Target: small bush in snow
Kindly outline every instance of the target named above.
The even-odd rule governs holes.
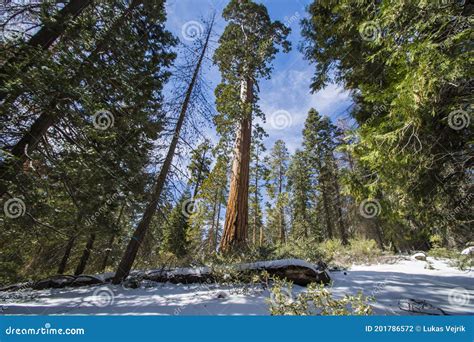
[[[271,315],[320,315],[324,316],[329,315],[372,315],[372,308],[368,303],[374,299],[364,296],[361,291],[356,295],[346,295],[342,298],[336,299],[330,291],[322,285],[314,283],[310,284],[305,291],[300,293],[295,296],[293,294],[291,282],[275,279],[268,302]]]
[[[355,238],[349,240],[349,244],[345,246],[342,243],[339,239],[331,239],[320,243],[320,249],[322,254],[322,258],[325,262],[334,264],[340,266],[347,266],[356,263],[371,263],[377,260],[382,254],[382,252],[375,241],[371,239]]]

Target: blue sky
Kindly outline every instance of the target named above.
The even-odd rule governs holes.
[[[335,120],[345,114],[345,110],[351,103],[349,93],[337,85],[331,85],[312,95],[309,88],[314,69],[298,50],[301,39],[299,22],[307,15],[305,9],[312,0],[262,0],[256,1],[266,5],[272,20],[279,20],[292,29],[289,39],[292,44],[292,50],[287,54],[279,53],[273,62],[274,69],[270,80],[261,80],[259,84],[260,88],[260,106],[268,118],[263,126],[269,135],[264,144],[270,148],[277,139],[283,139],[291,153],[300,147],[302,139],[302,131],[308,110],[312,107],[316,108],[322,115],[326,115]],[[219,35],[224,29],[226,23],[220,15],[228,0],[168,0],[166,5],[168,15],[167,28],[185,42],[183,35],[183,26],[190,22],[202,22],[202,18],[207,18],[214,9],[217,13],[217,19],[215,27],[216,36],[213,40],[217,41]],[[206,71],[205,77],[212,89],[220,82],[220,75],[218,70],[215,66],[211,66],[210,70]]]

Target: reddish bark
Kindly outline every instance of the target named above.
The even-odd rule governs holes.
[[[251,134],[251,126],[252,122],[251,113],[245,113],[240,123],[240,127],[236,137],[229,195],[227,205],[224,229],[220,246],[221,251],[225,252],[246,247],[246,242],[248,231],[248,211],[249,177],[250,154]],[[244,107],[253,103],[253,82],[249,77],[241,82],[241,100],[244,104]]]

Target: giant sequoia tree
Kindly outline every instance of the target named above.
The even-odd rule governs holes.
[[[272,22],[264,5],[257,4],[249,0],[231,0],[223,12],[223,17],[229,22],[219,40],[219,46],[214,55],[214,61],[219,67],[222,77],[222,83],[216,90],[218,111],[228,115],[236,130],[234,157],[232,164],[230,190],[227,205],[225,223],[220,248],[225,252],[246,246],[248,223],[249,169],[250,159],[252,128],[252,120],[256,112],[256,99],[257,79],[263,77],[269,77],[271,70],[271,62],[277,52],[279,44],[285,52],[289,50],[290,45],[286,38],[289,32],[288,28],[278,21]]]

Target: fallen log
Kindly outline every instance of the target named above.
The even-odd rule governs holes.
[[[132,287],[138,287],[140,280],[147,280],[164,283],[164,282],[188,284],[195,283],[208,283],[219,282],[222,278],[222,273],[237,273],[239,278],[246,279],[250,276],[259,274],[265,270],[271,276],[292,281],[295,285],[306,286],[311,283],[317,283],[328,284],[331,280],[326,270],[326,265],[321,262],[316,265],[297,259],[284,259],[282,260],[264,261],[226,266],[215,269],[208,267],[165,269],[150,270],[148,271],[133,271],[123,284]],[[69,275],[59,275],[33,282],[12,285],[0,288],[0,292],[5,291],[18,291],[26,289],[41,290],[52,288],[74,287],[96,285],[108,283],[113,279],[113,273],[93,276],[89,275],[81,275],[77,276]]]
[[[231,273],[236,271],[247,275],[258,274],[264,271],[273,276],[288,280],[298,285],[305,286],[311,283],[317,283],[328,284],[331,280],[323,263],[316,265],[297,259],[282,259],[284,260],[263,261],[251,263],[232,265],[224,268],[217,273],[221,273],[227,269]],[[151,270],[138,275],[143,279],[159,282],[184,283],[184,284],[193,283],[215,282],[219,278],[214,270],[208,267],[201,267],[197,268],[179,268],[171,270]]]
[[[27,289],[40,290],[48,289],[53,288],[76,287],[92,285],[104,284],[105,282],[99,278],[94,276],[84,275],[75,276],[71,275],[57,275],[55,276],[37,281],[11,285],[4,287],[0,288],[0,292],[13,291],[19,291]]]

